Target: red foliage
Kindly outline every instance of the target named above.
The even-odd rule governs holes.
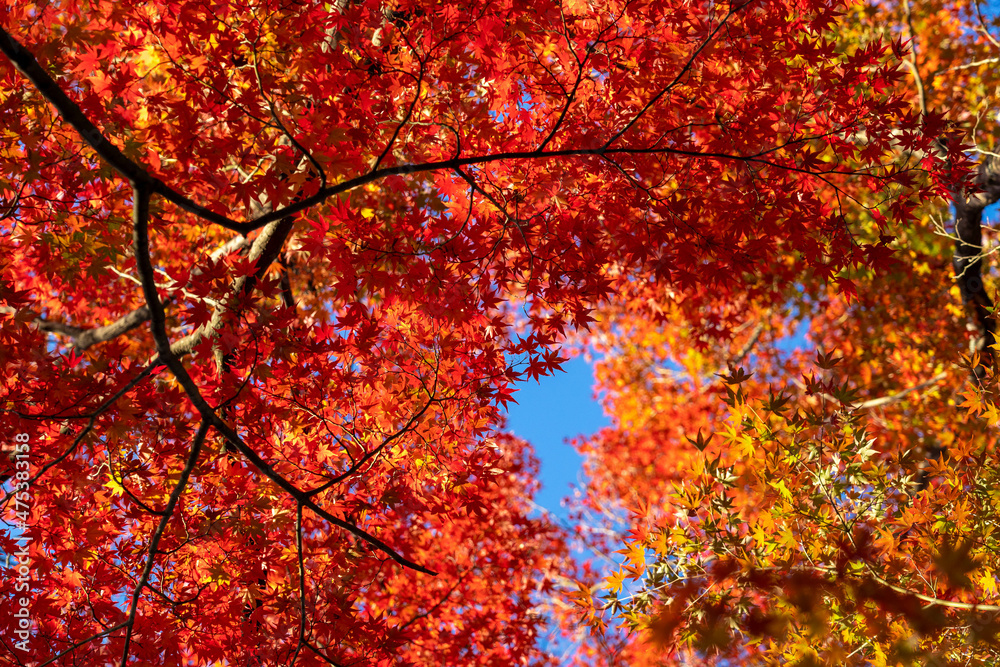
[[[9,663],[135,664],[532,664],[552,661],[542,648],[543,604],[558,576],[572,571],[560,532],[528,511],[534,463],[524,444],[498,433],[514,381],[555,371],[565,337],[594,323],[593,307],[612,300],[622,313],[649,312],[657,323],[698,316],[704,325],[690,339],[692,368],[710,337],[737,338],[735,313],[780,303],[796,280],[851,286],[846,272],[887,263],[886,241],[856,242],[835,192],[897,196],[913,165],[889,160],[892,151],[928,149],[916,115],[893,91],[902,75],[882,41],[844,50],[830,36],[843,7],[827,0],[660,2],[283,2],[18,2],[0,8],[0,190],[3,206],[0,300],[0,436],[9,446],[26,439],[28,451],[5,460],[8,519],[20,519],[29,538],[31,632],[24,652],[8,631],[1,650]],[[698,395],[686,407],[683,429],[691,434],[718,414],[717,404]],[[17,628],[18,579],[3,578],[2,627]],[[639,460],[635,475],[673,475],[679,463]],[[17,551],[20,531],[0,536],[5,554]],[[895,198],[892,215],[905,220],[913,200]],[[633,469],[608,469],[627,493]],[[669,408],[657,429],[681,428]],[[644,436],[626,426],[622,442]]]

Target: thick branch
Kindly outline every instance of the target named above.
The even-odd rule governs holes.
[[[147,306],[141,306],[110,324],[89,329],[36,317],[34,323],[40,331],[65,336],[73,340],[74,346],[78,351],[83,351],[94,345],[111,340],[140,326],[149,320],[150,312]],[[244,247],[248,242],[245,236],[237,236],[232,239],[212,252],[210,257],[216,261],[225,255]],[[201,275],[201,270],[197,268],[191,271],[192,276]]]
[[[290,268],[286,262],[281,261],[282,269],[280,280],[280,286],[282,303],[286,308],[295,309],[295,301],[290,278]]]
[[[231,291],[232,296],[249,294],[256,286],[271,264],[277,260],[294,224],[293,218],[287,217],[269,225],[255,238],[248,255],[249,260],[256,263],[255,273],[250,276],[242,276],[234,280]],[[182,356],[189,353],[205,339],[214,337],[221,327],[225,313],[224,308],[216,308],[211,319],[192,333],[174,343],[171,347],[172,354]]]
[[[148,320],[150,313],[145,305],[127,314],[111,324],[91,329],[84,329],[74,326],[45,320],[39,317],[34,321],[39,330],[66,336],[72,339],[76,349],[80,351],[85,350],[91,346],[111,340],[140,326]]]
[[[975,184],[979,191],[957,193],[954,199],[956,239],[953,264],[963,301],[980,339],[977,348],[986,357],[992,359],[992,347],[996,342],[996,324],[991,314],[993,303],[985,288],[983,281],[982,213],[985,207],[1000,200],[1000,160],[988,155],[980,164]]]
[[[108,141],[97,127],[92,123],[75,103],[60,89],[58,85],[39,64],[33,55],[0,26],[0,49],[11,61],[14,65],[57,110],[62,116],[99,155],[124,177],[149,186],[153,180],[146,171],[122,154],[120,150]]]

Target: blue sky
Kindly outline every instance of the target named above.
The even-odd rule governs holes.
[[[570,485],[578,483],[582,459],[566,440],[581,435],[590,434],[610,423],[593,397],[593,374],[591,366],[581,357],[575,357],[563,364],[563,372],[519,385],[519,390],[513,395],[518,404],[510,404],[508,427],[516,435],[527,440],[533,445],[541,463],[540,478],[543,486],[535,500],[538,504],[560,517],[566,518],[567,513],[561,506],[561,500],[571,493]]]
[[[571,494],[571,485],[580,481],[582,459],[567,441],[580,435],[589,435],[610,423],[593,394],[593,368],[581,357],[573,357],[563,365],[563,371],[551,376],[520,384],[508,413],[508,427],[514,434],[531,442],[541,463],[540,479],[543,487],[534,501],[561,518],[567,518],[568,514],[561,505],[562,499]],[[808,347],[809,319],[803,318],[794,334],[777,342],[778,347],[787,352]]]

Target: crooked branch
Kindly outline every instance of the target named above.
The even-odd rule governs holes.
[[[169,497],[167,505],[164,509],[160,520],[151,537],[145,566],[139,580],[135,586],[129,606],[128,617],[125,623],[126,634],[125,635],[120,667],[126,667],[138,604],[142,591],[148,582],[154,565],[159,543],[172,515],[178,501],[185,488],[198,459],[209,428],[208,422],[203,420],[199,426],[193,441],[186,464],[175,487]]]
[[[151,329],[160,357],[174,375],[203,419],[213,427],[262,474],[291,496],[301,505],[308,508],[332,524],[346,530],[402,565],[420,572],[433,575],[434,572],[402,556],[382,541],[353,524],[334,516],[316,503],[307,492],[302,491],[280,474],[248,445],[240,437],[216,412],[209,404],[174,351],[166,331],[164,309],[158,293],[149,245],[148,227],[150,188],[141,182],[133,181],[133,232],[136,267],[141,279],[144,296],[150,309]],[[261,242],[261,253],[265,252],[268,242]]]
[[[624,155],[670,155],[689,158],[757,164],[785,171],[816,175],[835,174],[856,175],[858,171],[835,168],[817,171],[778,162],[767,157],[791,145],[811,141],[815,137],[805,137],[747,155],[719,152],[707,152],[665,147],[611,147],[671,86],[665,88],[621,130],[600,147],[551,150],[509,151],[420,163],[374,168],[366,173],[320,189],[312,195],[248,221],[240,222],[200,205],[153,176],[140,164],[129,159],[105,137],[39,64],[32,54],[0,26],[0,49],[87,143],[123,177],[208,222],[244,234],[308,209],[328,199],[390,176],[399,176],[440,171],[456,171],[462,167],[503,161],[546,160],[569,157]]]

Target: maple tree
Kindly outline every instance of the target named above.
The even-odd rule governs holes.
[[[573,569],[562,530],[529,511],[536,467],[527,444],[503,433],[502,411],[520,380],[554,372],[567,338],[593,324],[598,350],[629,346],[617,359],[651,368],[663,349],[681,350],[690,386],[666,377],[648,403],[625,388],[649,383],[634,366],[608,370],[620,430],[601,436],[603,470],[591,465],[594,498],[635,499],[669,518],[679,499],[664,482],[680,472],[697,484],[725,469],[722,481],[684,491],[690,516],[718,508],[716,487],[742,478],[739,501],[754,506],[796,494],[809,475],[799,450],[776,446],[768,465],[743,466],[764,442],[830,443],[829,427],[859,423],[821,396],[855,400],[825,375],[810,379],[801,411],[750,409],[767,377],[795,374],[801,365],[757,349],[753,388],[736,370],[729,376],[733,447],[710,465],[673,439],[718,424],[727,410],[701,377],[727,356],[722,347],[777,340],[795,324],[785,313],[791,303],[838,342],[837,327],[882,327],[901,371],[882,377],[876,349],[864,345],[841,369],[885,381],[877,390],[911,389],[936,349],[919,333],[957,326],[952,310],[908,309],[886,290],[872,313],[841,297],[869,276],[900,276],[892,245],[921,200],[960,184],[968,158],[939,112],[910,106],[898,62],[907,55],[900,35],[839,40],[842,4],[821,0],[656,2],[284,2],[24,2],[0,7],[0,196],[3,200],[0,325],[6,518],[0,549],[31,571],[29,597],[14,576],[0,580],[4,606],[3,659],[11,664],[541,664],[555,660],[544,651],[545,597]],[[704,566],[698,582],[736,576],[730,565],[710,565],[681,533],[709,526],[706,520],[672,524],[661,573],[677,558]],[[914,232],[927,291],[905,290],[914,302],[944,289],[932,239]],[[666,545],[667,531],[637,528],[627,552],[636,576],[646,565],[643,544]],[[860,427],[835,440],[851,462],[866,453]],[[863,496],[896,494],[902,478],[885,473]],[[785,519],[780,506],[753,518],[769,537]],[[672,624],[674,616],[631,608],[637,626]],[[936,313],[905,331],[916,343],[890,338],[901,318]],[[970,555],[963,541],[939,557],[962,569]],[[976,443],[957,434],[945,444],[952,459]],[[778,578],[799,573],[778,554],[771,561]],[[16,640],[21,608],[30,610],[30,632]],[[914,433],[885,426],[886,438],[916,438]],[[760,313],[761,328],[743,326],[745,312]],[[972,393],[977,410],[995,410],[982,393]],[[890,465],[869,453],[858,466]]]
[[[622,538],[593,540],[605,553],[618,550],[605,583],[575,595],[594,627],[609,632],[594,654],[608,664],[792,664],[815,665],[996,664],[1000,619],[997,534],[996,351],[991,263],[995,232],[984,223],[984,209],[1000,198],[995,150],[998,26],[980,2],[902,2],[849,7],[837,33],[841,42],[863,44],[881,35],[908,41],[892,86],[906,98],[925,129],[938,135],[932,154],[959,143],[967,161],[947,159],[913,172],[924,202],[909,221],[892,204],[850,184],[829,183],[828,198],[837,201],[857,244],[877,238],[885,244],[832,280],[801,268],[793,251],[762,276],[768,287],[722,290],[707,284],[699,294],[677,293],[670,284],[630,282],[630,298],[602,309],[590,345],[598,360],[598,383],[614,425],[581,442],[589,485],[581,506],[589,520],[618,531]],[[901,145],[895,155],[900,164],[924,157]]]

